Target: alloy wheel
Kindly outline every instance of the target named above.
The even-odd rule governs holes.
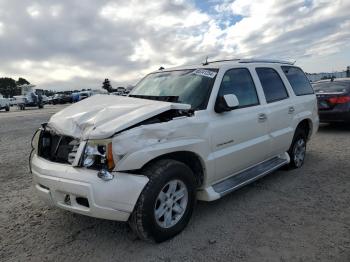
[[[157,196],[154,209],[154,213],[155,219],[158,225],[163,228],[168,228],[172,227],[178,223],[183,216],[186,210],[188,203],[188,190],[185,184],[180,180],[175,179],[170,181],[165,185]]]
[[[297,167],[301,167],[304,161],[306,150],[306,144],[304,140],[304,139],[301,138],[296,141],[294,149],[294,162],[296,166]]]

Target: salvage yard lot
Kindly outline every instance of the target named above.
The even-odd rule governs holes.
[[[50,209],[36,197],[31,186],[31,176],[28,169],[28,160],[32,134],[41,123],[47,121],[53,113],[65,106],[47,106],[43,110],[31,109],[22,112],[11,107],[11,112],[0,112],[0,261],[75,261],[79,260],[100,261],[333,261],[350,261],[350,127],[343,125],[332,126],[322,125],[318,133],[309,145],[305,164],[302,169],[290,171],[280,170],[217,201],[209,203],[199,202],[188,227],[177,237],[161,244],[152,244],[133,239],[126,224],[86,217],[54,208]]]

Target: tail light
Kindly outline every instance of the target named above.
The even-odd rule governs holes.
[[[328,101],[332,104],[342,104],[350,102],[350,96],[341,96],[337,97],[333,97],[328,99]]]

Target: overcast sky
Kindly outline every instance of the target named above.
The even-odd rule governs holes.
[[[233,1],[201,0],[150,0],[146,1],[134,0],[125,1],[51,0],[28,1],[24,0],[0,0],[0,76],[17,77],[22,76],[39,87],[46,89],[66,89],[99,88],[104,78],[109,78],[114,86],[130,84],[135,84],[143,75],[162,66],[166,67],[184,64],[191,64],[204,61],[205,57],[213,58],[244,58],[251,57],[288,59],[294,60],[308,72],[343,70],[350,64],[350,0],[239,0]]]

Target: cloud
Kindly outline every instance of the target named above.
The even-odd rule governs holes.
[[[1,21],[0,24],[0,36],[4,34],[4,25]]]
[[[208,21],[209,17],[205,14],[193,8],[189,8],[180,1],[151,1],[146,4],[141,4],[141,1],[136,1],[127,1],[120,3],[111,2],[101,8],[100,15],[104,18],[115,22],[126,21],[144,26],[145,27],[152,28],[156,30],[161,30],[165,28],[187,28],[195,26],[199,26]]]
[[[228,6],[233,13],[241,14],[245,17],[239,22],[227,30],[226,43],[235,41],[237,46],[236,53],[248,56],[267,57],[275,57],[298,58],[308,55],[321,55],[323,54],[311,52],[315,47],[320,46],[325,49],[333,49],[330,45],[331,39],[343,42],[343,39],[349,39],[349,33],[343,33],[342,36],[338,33],[347,29],[341,26],[350,19],[347,11],[350,7],[350,2],[346,1],[314,1],[307,5],[305,1],[269,1],[265,0],[261,1],[256,5],[254,1],[244,0],[237,0]],[[225,47],[228,49],[232,46],[228,43]]]
[[[120,1],[44,0],[29,1],[13,0],[0,2],[0,75],[17,77],[22,76],[42,87],[68,88],[72,86],[77,89],[80,82],[83,87],[100,87],[102,80],[108,76],[114,85],[125,84],[133,84],[145,74],[161,66],[165,67],[202,62],[207,55],[212,58],[245,57],[263,57],[296,59],[307,66],[307,71],[319,71],[345,67],[345,59],[332,61],[332,66],[311,62],[315,60],[343,52],[349,57],[350,33],[349,1],[345,0],[297,0],[293,1],[281,0],[192,1],[174,0],[157,0],[145,2],[140,0]]]

